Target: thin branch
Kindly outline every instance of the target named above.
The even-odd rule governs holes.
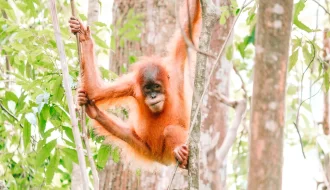
[[[303,82],[304,76],[307,71],[313,62],[314,62],[315,56],[316,52],[315,54],[315,49],[314,44],[310,42],[311,46],[312,44],[313,50],[313,56],[311,60],[310,61],[310,62],[307,67],[304,71],[302,75],[302,77],[300,83],[301,83],[300,86],[301,86],[300,93],[300,100],[299,98],[300,103],[297,111],[296,122],[295,122],[298,127],[299,125],[299,119],[300,113],[300,109],[305,100],[303,102],[302,100],[303,86]]]
[[[4,105],[0,103],[0,105],[1,109],[7,113],[9,115],[15,120],[17,121],[22,128],[24,128],[22,124],[19,123],[19,119],[8,110],[3,106]]]
[[[294,125],[296,129],[299,136],[300,143],[302,152],[304,158],[306,159],[306,158],[303,145],[302,138],[299,130],[297,125],[296,124],[295,122]]]
[[[21,128],[25,128],[24,127],[20,122],[19,124],[19,119],[17,117],[4,107],[2,103],[0,103],[0,105],[1,109],[5,112],[16,121],[17,121],[17,122]],[[31,136],[31,138],[33,142],[34,143],[38,142]]]
[[[322,5],[316,0],[311,0],[314,2],[325,11],[326,14],[330,15],[330,12]]]
[[[226,135],[224,140],[223,143],[220,148],[217,152],[216,155],[218,162],[222,167],[222,164],[225,158],[236,139],[238,129],[242,120],[244,117],[246,110],[246,99],[245,99],[238,101],[234,101],[230,100],[225,96],[219,93],[210,93],[208,94],[212,95],[221,102],[235,109],[236,114],[232,124],[232,126],[228,131],[227,135]]]
[[[329,10],[329,4],[328,0],[324,0],[326,5],[326,10]],[[328,21],[330,21],[330,14],[328,14]]]
[[[241,75],[235,66],[234,64],[233,67],[233,68],[236,74],[240,78],[241,84],[241,88],[244,92],[244,98],[247,99],[247,92],[244,81]]]
[[[82,128],[82,137],[86,146],[87,154],[88,158],[91,168],[93,177],[93,181],[94,189],[97,190],[99,189],[99,179],[94,160],[92,156],[91,150],[88,139],[87,135],[86,120],[85,106],[82,106],[80,112],[80,125]],[[78,53],[78,58],[80,67],[80,71],[79,74],[81,78],[82,63],[81,65],[81,62],[82,56],[81,52],[80,39],[79,33],[76,33],[76,38]],[[75,17],[76,17],[76,13],[75,4],[74,0],[72,0],[70,1],[71,5],[72,16]]]
[[[68,102],[69,113],[70,115],[72,126],[72,130],[73,132],[76,149],[78,156],[79,164],[82,176],[83,185],[83,189],[86,190],[89,188],[89,183],[87,171],[86,166],[85,157],[83,152],[83,148],[80,136],[79,128],[78,127],[78,122],[75,113],[74,104],[71,89],[69,83],[69,75],[68,66],[66,63],[66,57],[59,27],[59,25],[56,11],[55,0],[49,0],[49,8],[50,10],[53,23],[54,31],[56,42],[58,48],[63,76],[63,81],[65,92],[66,98]]]
[[[190,136],[190,134],[197,119],[198,111],[199,110],[202,103],[203,99],[210,84],[211,79],[216,67],[219,62],[219,60],[227,44],[230,37],[235,26],[237,21],[245,7],[246,7],[245,2],[246,4],[246,0],[244,0],[243,4],[235,20],[234,21],[232,26],[227,36],[219,53],[217,58],[214,63],[210,71],[209,76],[206,82],[206,84],[204,88],[204,90],[199,101],[193,118],[188,136]],[[248,5],[250,3],[249,1]]]
[[[90,147],[89,140],[87,134],[87,129],[86,125],[82,125],[82,129],[83,133],[82,137],[84,141],[86,148],[88,159],[90,163],[92,173],[93,177],[94,186],[94,190],[98,190],[99,188],[99,178],[98,174],[94,160],[92,156],[92,152]],[[85,117],[83,117],[80,119],[85,121]]]
[[[179,165],[179,163],[177,160],[176,166],[172,175],[172,177],[168,187],[167,190],[171,190],[171,186],[172,184],[176,173]]]

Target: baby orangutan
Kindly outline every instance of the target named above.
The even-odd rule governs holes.
[[[187,49],[182,34],[178,31],[170,42],[167,56],[163,57],[152,56],[143,58],[133,65],[132,70],[127,74],[120,77],[115,82],[107,83],[102,80],[98,71],[94,58],[94,45],[89,28],[87,28],[78,20],[72,17],[69,22],[72,33],[80,33],[80,41],[82,56],[82,69],[81,88],[78,92],[78,104],[86,106],[86,112],[90,118],[96,121],[98,126],[97,134],[111,138],[115,141],[119,141],[124,142],[145,158],[167,165],[172,164],[178,161],[181,168],[186,168],[188,160],[188,148],[186,144],[189,126],[192,94],[190,83],[191,78],[186,77],[190,72],[187,66]],[[197,46],[201,23],[201,9],[199,0],[189,0],[189,12],[187,8],[181,11],[187,18],[189,13],[189,18],[182,22],[186,36],[190,37],[192,42]],[[136,106],[130,110],[130,118],[125,122],[113,115],[106,112],[100,109],[108,106],[110,101],[115,101],[124,104],[128,97]],[[132,113],[136,117],[131,117]],[[187,29],[191,26],[191,30]]]

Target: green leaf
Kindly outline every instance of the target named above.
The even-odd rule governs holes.
[[[18,102],[18,98],[14,93],[10,91],[6,91],[5,94],[5,99],[7,100],[11,100],[15,102],[15,103]]]
[[[107,162],[110,155],[111,149],[111,147],[107,145],[102,144],[98,152],[97,157],[97,166],[102,169],[104,168]]]
[[[227,60],[230,60],[228,61],[232,60],[233,56],[233,51],[234,53],[233,46],[234,45],[230,45],[229,47],[228,45],[226,52],[226,56]]]
[[[120,160],[120,155],[119,148],[117,147],[113,150],[112,154],[112,158],[115,163],[118,163]]]
[[[68,170],[69,173],[71,173],[73,167],[73,163],[67,156],[63,155],[61,155],[61,159],[60,162],[62,166],[63,164],[63,167],[67,170]]]
[[[108,49],[109,47],[106,43],[104,39],[103,40],[96,35],[92,35],[94,40],[95,40],[95,43],[99,46],[103,48],[104,48]]]
[[[305,5],[305,0],[300,0],[299,2],[295,4],[294,9],[294,13],[293,17],[296,18],[299,16],[300,12],[304,9]]]
[[[302,47],[302,39],[300,38],[296,38],[292,40],[292,45],[293,43],[292,47],[292,51],[295,51],[298,47],[299,49],[301,45]]]
[[[53,131],[57,129],[54,127],[50,129],[45,132],[43,138],[48,139],[46,138],[50,137]]]
[[[313,56],[311,52],[310,54],[308,47],[308,44],[305,44],[302,49],[303,54],[304,58],[304,61],[306,65],[310,65],[309,64],[312,60],[313,57],[311,56]]]
[[[82,21],[86,21],[87,19],[87,17],[83,14],[79,14],[79,16]]]
[[[296,65],[298,58],[299,53],[298,49],[296,50],[292,53],[292,54],[289,59],[289,71]]]
[[[79,164],[78,162],[78,158],[77,153],[75,149],[66,148],[62,148],[61,150],[65,156],[66,156],[74,162],[78,164]]]
[[[239,43],[237,46],[237,48],[239,51],[243,59],[245,56],[245,51],[244,51],[246,47],[247,46],[243,43]]]
[[[31,37],[32,35],[33,37],[33,33],[25,29],[26,30],[21,30],[16,33],[15,39],[19,39],[19,40]]]
[[[36,163],[39,165],[42,165],[46,159],[47,158],[49,157],[51,152],[55,147],[57,142],[55,138],[54,140],[51,141],[42,147],[40,151],[39,150],[38,155],[36,159]]]
[[[300,20],[296,19],[295,18],[293,23],[299,28],[307,32],[313,32],[315,31],[307,26],[308,25],[303,24]]]
[[[31,11],[31,15],[34,17],[36,17],[37,16],[33,1],[29,0],[31,1],[26,1],[28,9]]]
[[[54,101],[59,102],[61,101],[64,93],[64,90],[62,86],[62,77],[57,77],[56,81],[53,84],[52,89],[54,90],[53,99]]]
[[[45,120],[47,120],[49,117],[50,113],[48,112],[50,112],[50,108],[48,104],[45,104],[42,109],[40,113],[40,116]]]
[[[229,12],[227,8],[226,10],[223,11],[220,17],[219,23],[221,24],[219,25],[223,25],[226,24],[226,21],[229,16]]]
[[[289,85],[288,90],[287,88],[287,93],[288,95],[292,95],[296,94],[298,89],[297,88],[297,87],[293,85]]]
[[[25,92],[23,92],[18,100],[16,105],[16,109],[17,111],[21,111],[24,107],[26,105],[25,101],[24,103],[26,97],[28,96],[23,93]]]
[[[27,148],[30,142],[31,134],[31,127],[30,123],[26,120],[24,121],[23,136],[23,141],[25,150],[27,151]]]
[[[231,4],[231,5],[233,8],[237,8],[238,6],[237,1],[235,0],[230,0]]]
[[[38,117],[38,126],[39,132],[44,138],[43,134],[44,136],[44,132],[46,127],[47,120],[46,120],[42,117]]]
[[[64,131],[67,136],[71,141],[72,142],[76,142],[74,140],[73,131],[72,133],[72,128],[64,126],[62,127]]]
[[[54,176],[54,174],[57,168],[58,168],[59,160],[59,153],[57,149],[56,148],[54,156],[50,158],[50,161],[45,174],[46,174],[46,183],[49,184],[51,183]]]
[[[107,25],[105,23],[101,22],[93,22],[93,25],[101,27],[107,27]]]
[[[129,56],[129,63],[132,64],[136,62],[137,60],[136,56]]]
[[[11,10],[12,9],[8,2],[4,0],[0,0],[0,6],[1,8]]]
[[[299,2],[295,4],[293,20],[293,23],[299,28],[307,32],[312,32],[315,30],[313,30],[301,22],[298,17],[300,13],[305,7],[305,0],[300,0]]]

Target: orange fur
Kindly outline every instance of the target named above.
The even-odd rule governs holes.
[[[120,105],[125,104],[129,105],[130,112],[128,121],[124,123],[110,114],[107,119],[114,122],[124,129],[129,128],[130,134],[129,138],[134,138],[135,142],[125,140],[127,134],[123,132],[119,132],[114,134],[109,131],[109,126],[104,126],[97,122],[95,123],[94,128],[99,135],[105,136],[108,141],[117,145],[124,150],[124,160],[130,157],[137,156],[145,163],[151,161],[155,161],[167,165],[175,163],[175,159],[173,150],[178,146],[186,143],[189,126],[192,94],[192,87],[190,82],[193,75],[190,68],[195,64],[187,66],[187,50],[185,42],[179,30],[170,42],[167,57],[159,57],[155,56],[142,58],[133,66],[131,71],[110,84],[105,84],[101,79],[94,60],[94,46],[92,40],[88,36],[82,39],[88,39],[81,42],[83,72],[82,79],[82,88],[86,91],[89,98],[95,100],[97,107],[107,108],[114,102]],[[144,101],[145,98],[141,90],[142,81],[141,77],[147,67],[158,67],[157,80],[162,81],[165,91],[165,99],[163,111],[159,114],[155,114],[150,111]],[[192,28],[191,35],[189,33],[187,20],[180,21],[188,37],[192,36],[193,43],[197,46],[201,25],[201,9],[199,0],[189,0],[191,23]],[[184,3],[181,17],[187,17],[188,12]],[[89,29],[81,34],[91,35]],[[195,54],[191,59],[193,63],[195,62]],[[147,146],[147,151],[140,144]]]

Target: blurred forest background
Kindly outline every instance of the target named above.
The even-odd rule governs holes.
[[[0,149],[0,189],[80,189],[82,184],[67,103],[62,82],[63,78],[49,7],[48,0],[0,0]],[[303,190],[322,189],[329,189],[330,172],[329,101],[329,85],[330,33],[327,29],[330,23],[330,3],[326,0],[295,0],[294,5],[293,20],[287,76],[284,136],[284,153],[283,172],[283,189],[299,189]],[[255,50],[255,30],[258,4],[254,1],[247,1],[247,5],[238,19],[215,74],[212,78],[209,91],[218,91],[233,99],[248,99],[247,113],[237,131],[236,139],[223,163],[218,163],[216,155],[233,121],[235,111],[219,102],[215,97],[205,97],[202,110],[200,186],[201,189],[220,189],[224,187],[231,190],[247,189],[249,162],[248,163],[251,104]],[[110,81],[127,72],[128,67],[133,64],[139,56],[156,54],[164,55],[167,41],[173,34],[176,27],[175,0],[148,0],[88,0],[75,2],[79,18],[90,26],[97,49],[98,62],[103,78]],[[103,143],[103,138],[95,136],[89,129],[89,141],[100,179],[100,189],[167,189],[174,167],[164,167],[160,172],[130,171],[123,166],[118,148]],[[75,36],[69,32],[68,20],[71,15],[70,0],[57,0],[57,13],[66,54],[70,77],[69,83],[74,93],[78,83],[79,68]],[[210,51],[215,55],[219,52],[244,0],[213,0],[222,11],[221,17],[213,30]],[[172,187],[176,189],[186,188],[186,171],[179,170],[175,177]],[[91,170],[88,165],[90,183],[92,178]],[[212,62],[207,65],[207,73]]]

